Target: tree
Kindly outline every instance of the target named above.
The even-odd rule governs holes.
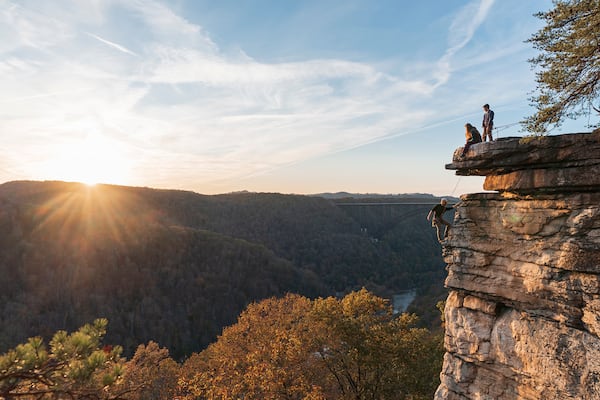
[[[318,377],[313,374],[316,370],[313,364],[317,361],[308,345],[311,328],[306,318],[311,308],[310,300],[304,297],[290,294],[281,299],[273,298],[249,305],[239,318],[236,324],[225,329],[217,341],[200,354],[195,354],[182,366],[183,376],[180,381],[184,390],[190,398],[215,399],[253,399],[276,400],[285,399],[292,400],[301,399],[322,400],[321,389],[315,381]]]
[[[431,398],[438,384],[443,352],[439,336],[432,336],[428,330],[415,327],[416,317],[408,314],[395,318],[387,301],[363,289],[340,299],[331,297],[312,301],[297,295],[288,295],[281,299],[272,298],[249,306],[240,316],[236,324],[225,329],[217,341],[200,354],[193,355],[182,367],[182,389],[192,399],[228,400],[232,399],[311,400],[422,399]]]
[[[124,377],[122,386],[132,389],[132,392],[128,398],[132,400],[150,400],[173,399],[177,391],[177,382],[179,374],[179,366],[169,355],[168,349],[159,347],[157,343],[151,341],[146,345],[139,345],[133,357],[125,364],[126,370]]]
[[[64,331],[57,332],[49,343],[49,350],[40,337],[35,337],[0,356],[0,399],[123,399],[132,389],[124,389],[119,386],[124,369],[120,355],[122,350],[120,346],[101,346],[101,340],[106,333],[107,319],[96,319],[93,324],[86,324],[77,331],[70,334]]]
[[[537,94],[530,99],[537,110],[535,114],[525,119],[523,125],[528,131],[540,134],[546,132],[549,126],[560,126],[566,118],[572,119],[591,114],[591,108],[600,114],[600,105],[594,105],[600,94],[600,0],[554,0],[554,9],[544,12],[540,12],[535,15],[547,24],[528,40],[541,54],[529,60],[534,67],[542,67],[536,74]],[[597,124],[589,127],[597,127]]]
[[[418,319],[415,315],[405,314],[395,317],[387,300],[375,296],[367,290],[363,289],[349,294],[341,300],[331,298],[315,300],[313,310],[313,323],[317,325],[319,334],[312,338],[317,344],[319,356],[328,373],[333,390],[328,398],[355,400],[378,399],[430,399],[439,384],[439,376],[443,351],[441,340],[426,329],[415,327]]]

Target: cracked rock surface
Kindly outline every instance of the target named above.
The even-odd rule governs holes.
[[[600,134],[572,134],[526,140],[515,138],[475,145],[465,158],[447,165],[461,175],[486,175],[484,187],[498,192],[463,195],[457,210],[451,236],[443,250],[448,272],[446,284],[450,291],[445,310],[446,325],[444,366],[435,399],[482,399],[497,400],[520,399],[600,399],[600,170]]]

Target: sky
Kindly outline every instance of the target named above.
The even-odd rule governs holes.
[[[481,177],[458,177],[443,167],[451,161],[453,151],[464,143],[464,123],[481,124],[483,104],[489,103],[496,116],[497,137],[524,136],[516,123],[533,112],[528,99],[535,88],[535,77],[528,60],[537,54],[526,40],[543,25],[533,14],[551,8],[551,0],[425,0],[421,1],[393,0],[52,0],[0,0],[0,182],[19,180],[61,180],[189,190],[205,194],[245,191],[307,194],[344,191],[356,193],[429,193],[442,196],[482,191]],[[586,132],[584,121],[575,121],[552,133]]]

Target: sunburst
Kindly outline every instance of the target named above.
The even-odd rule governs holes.
[[[98,183],[128,184],[131,168],[131,163],[120,147],[115,141],[100,135],[89,135],[82,139],[57,145],[53,154],[45,163],[43,173],[48,179],[80,182],[89,185],[94,185]]]

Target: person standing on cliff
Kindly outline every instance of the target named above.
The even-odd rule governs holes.
[[[485,104],[483,107],[484,112],[482,124],[483,132],[483,141],[486,142],[488,135],[490,142],[493,141],[492,132],[493,126],[494,112],[490,108],[489,104]]]
[[[447,207],[447,200],[443,198],[440,200],[440,204],[435,205],[429,212],[427,216],[428,221],[432,220],[432,226],[436,228],[437,237],[439,242],[442,243],[448,236],[449,232],[451,228],[451,224],[443,218],[443,214],[447,211],[452,209],[455,207]],[[445,228],[443,238],[441,236],[441,228],[442,224]]]

